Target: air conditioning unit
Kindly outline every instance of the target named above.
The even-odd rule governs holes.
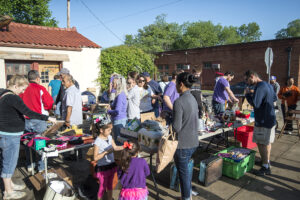
[[[215,69],[220,69],[220,64],[212,64],[212,68]]]
[[[183,70],[189,70],[190,69],[190,65],[183,65]]]

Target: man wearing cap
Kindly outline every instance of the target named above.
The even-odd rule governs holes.
[[[154,104],[153,105],[154,112],[156,117],[159,117],[159,101],[157,100],[161,100],[162,90],[159,84],[160,83],[158,83],[150,78],[150,74],[148,72],[144,72],[140,75],[143,75],[145,77],[148,84],[151,88],[154,94],[152,97],[152,98],[156,99]]]
[[[215,86],[213,95],[212,104],[213,109],[216,116],[217,115],[225,111],[225,102],[226,100],[230,102],[236,103],[240,102],[239,101],[234,95],[230,88],[229,82],[234,78],[234,73],[229,71],[225,73],[224,76],[221,76]]]
[[[23,94],[20,94],[20,96],[27,107],[33,111],[38,113],[40,114],[49,115],[48,111],[51,109],[54,102],[51,96],[48,92],[45,87],[39,84],[40,83],[40,79],[39,72],[35,70],[30,70],[28,73],[28,80],[30,83],[28,87],[26,89]],[[34,119],[29,119],[27,116],[25,119],[25,132],[31,132],[39,134],[43,133],[47,128],[47,122],[42,120]],[[28,150],[26,147],[26,159],[28,168],[28,172],[32,170],[30,163],[29,157],[30,155]],[[40,171],[44,170],[44,164],[41,159],[38,163],[38,170]]]
[[[271,76],[270,80],[270,84],[273,86],[275,94],[278,95],[280,89],[280,85],[279,84],[276,80],[276,76]]]
[[[65,90],[65,89],[62,84],[62,86],[60,88],[59,92],[56,99],[55,103],[53,107],[54,111],[56,109],[56,105],[57,107],[60,101],[61,104],[64,96]],[[63,80],[63,76],[67,74],[70,75],[70,71],[66,68],[63,68],[56,74],[60,76],[60,80],[62,81]],[[79,85],[77,81],[73,79],[73,82],[75,86],[79,89]],[[62,116],[62,111],[60,107],[60,116]]]

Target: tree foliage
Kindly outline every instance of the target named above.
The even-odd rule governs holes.
[[[297,19],[293,21],[288,23],[287,28],[284,28],[280,30],[275,34],[277,40],[278,39],[294,37],[300,37],[300,19]]]
[[[239,27],[229,26],[222,26],[219,24],[215,25],[210,21],[186,22],[181,25],[174,23],[166,23],[166,15],[161,15],[156,17],[156,19],[154,23],[144,27],[143,29],[139,29],[137,35],[126,35],[125,44],[130,46],[134,45],[142,49],[146,52],[150,53],[169,50],[173,50],[194,48],[237,43],[256,41],[260,39],[261,34],[260,29],[258,24],[254,22],[248,24],[244,24]]]
[[[126,35],[125,38],[125,44],[131,46],[133,45],[143,49],[144,51],[148,53],[152,53],[160,51],[165,51],[171,49],[173,44],[178,37],[179,39],[181,32],[182,34],[182,27],[180,26],[176,23],[167,23],[165,19],[167,15],[161,15],[156,17],[156,19],[154,23],[144,27],[143,29],[139,29],[137,34],[136,36],[130,35]]]
[[[26,24],[39,25],[46,26],[57,27],[58,22],[50,15],[52,15],[50,10],[48,4],[51,0],[0,0],[0,15],[8,15],[14,18],[14,21],[17,22]]]
[[[98,81],[101,85],[101,89],[104,90],[108,88],[110,75],[115,72],[124,76],[126,78],[129,71],[136,71],[141,72],[146,71],[150,73],[153,73],[155,69],[155,66],[151,57],[151,56],[140,49],[136,47],[131,47],[124,45],[108,48],[101,52],[100,61],[101,59],[100,67],[100,71]]]

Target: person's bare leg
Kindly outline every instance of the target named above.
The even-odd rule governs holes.
[[[12,184],[11,178],[3,178],[3,179],[5,190],[8,194],[9,193],[13,192],[12,186],[11,182]]]

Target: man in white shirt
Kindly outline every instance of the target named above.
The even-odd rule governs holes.
[[[82,119],[82,101],[80,92],[76,87],[73,82],[73,79],[71,75],[67,74],[63,76],[62,83],[66,88],[62,103],[62,119],[66,121],[65,122],[67,126],[76,125],[82,124],[83,120]]]

